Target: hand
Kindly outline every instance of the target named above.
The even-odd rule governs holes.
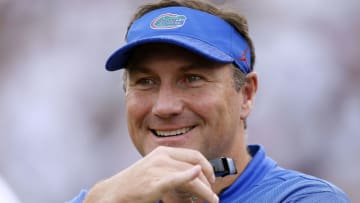
[[[140,203],[153,203],[163,198],[168,192],[176,190],[190,193],[210,203],[218,203],[218,198],[211,188],[211,183],[215,183],[215,178],[212,166],[204,156],[198,151],[189,149],[165,147],[160,146],[143,158],[131,166],[112,177],[95,185],[89,192],[84,203],[98,202],[121,203],[125,202]]]

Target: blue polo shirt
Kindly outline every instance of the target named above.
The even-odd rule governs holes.
[[[272,203],[281,202],[312,202],[310,203],[321,202],[346,203],[351,202],[344,192],[342,191],[334,185],[324,180],[308,175],[301,173],[297,171],[289,170],[279,167],[275,161],[266,156],[264,149],[261,145],[249,145],[248,150],[253,158],[246,168],[233,184],[219,193],[220,203],[243,203],[266,202]],[[85,198],[87,191],[83,190],[79,195],[68,203],[81,203]]]
[[[265,152],[262,146],[258,145],[252,145],[248,147],[249,152],[253,158],[246,168],[236,181],[219,195],[220,202],[224,203],[243,202],[320,202],[334,202],[338,203],[346,202],[350,202],[347,196],[339,188],[328,182],[318,178],[295,171],[284,169],[278,166],[275,161],[266,156]]]

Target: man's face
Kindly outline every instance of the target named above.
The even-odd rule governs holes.
[[[243,142],[243,127],[241,118],[243,97],[241,91],[237,92],[234,87],[232,64],[215,63],[176,46],[158,43],[145,45],[137,48],[129,61],[126,96],[127,117],[129,133],[136,148],[144,156],[160,145],[188,148],[199,150],[209,159],[221,156],[230,156],[235,153]]]

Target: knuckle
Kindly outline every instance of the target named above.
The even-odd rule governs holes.
[[[158,146],[154,151],[155,152],[162,152],[166,150],[166,147],[162,146]]]
[[[202,154],[198,151],[196,150],[192,150],[193,156],[192,156],[194,160],[194,161],[199,162],[201,162],[202,159],[204,159]]]
[[[167,157],[163,154],[158,154],[158,155],[153,157],[152,161],[155,166],[162,166],[167,165]]]
[[[166,154],[169,149],[168,148],[168,147],[163,146],[159,146],[155,148],[151,153],[152,156],[157,156],[161,155]]]

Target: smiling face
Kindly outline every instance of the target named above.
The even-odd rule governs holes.
[[[144,156],[160,145],[196,149],[209,159],[224,156],[236,157],[244,143],[244,128],[242,120],[247,117],[249,110],[244,108],[246,101],[242,91],[236,91],[234,87],[232,64],[225,64],[215,63],[179,47],[173,45],[157,43],[159,44],[149,44],[139,47],[133,52],[127,68],[126,93],[126,103],[128,127],[131,138],[138,151]]]

